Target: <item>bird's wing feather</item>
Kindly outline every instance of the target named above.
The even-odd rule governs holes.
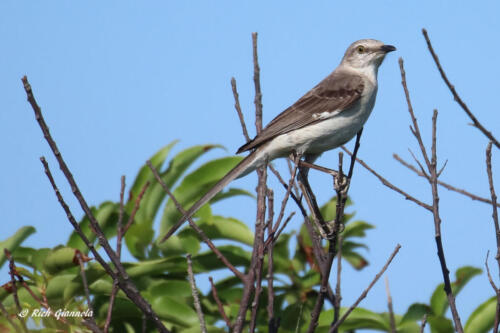
[[[265,127],[261,133],[252,140],[238,149],[237,153],[253,149],[270,140],[278,136],[328,118],[328,114],[341,112],[349,108],[359,101],[364,88],[364,83],[361,77],[352,73],[340,72],[335,71],[328,76],[291,106],[276,117]]]

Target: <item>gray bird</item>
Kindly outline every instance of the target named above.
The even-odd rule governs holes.
[[[239,148],[237,153],[250,151],[249,155],[230,171],[185,213],[182,218],[167,232],[162,241],[167,239],[188,219],[202,206],[211,199],[233,180],[249,173],[267,162],[280,157],[286,157],[293,153],[304,156],[305,160],[311,163],[324,152],[341,146],[353,138],[362,128],[369,116],[374,106],[377,92],[377,75],[379,67],[388,53],[396,50],[395,46],[382,44],[379,40],[363,39],[350,44],[339,66],[330,74],[302,97],[272,120],[255,138]]]

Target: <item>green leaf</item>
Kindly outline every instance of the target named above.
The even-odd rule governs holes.
[[[242,160],[242,157],[237,156],[233,156],[210,161],[197,169],[185,177],[180,185],[175,189],[173,194],[179,202],[186,210],[197,200],[201,198],[203,194],[207,192],[210,188],[238,163]],[[166,233],[168,229],[176,223],[180,219],[181,215],[171,200],[168,200],[167,204],[165,207],[161,222],[160,231],[160,237]]]
[[[481,269],[469,266],[465,266],[458,269],[455,274],[456,280],[451,283],[452,290],[455,297],[463,288],[473,277],[482,273]],[[444,285],[442,282],[435,290],[431,298],[430,305],[433,310],[434,314],[440,316],[444,316],[447,309],[449,305],[446,294],[444,291]]]
[[[404,315],[401,322],[418,321],[422,320],[425,314],[429,315],[432,314],[432,310],[429,305],[421,303],[413,303],[408,309]]]
[[[109,238],[116,233],[116,227],[118,212],[118,204],[110,201],[106,201],[101,203],[98,208],[94,207],[91,207],[92,213],[98,222],[100,227],[104,230],[106,236]],[[79,250],[83,253],[87,254],[89,250],[79,235],[74,230],[70,236],[66,245]],[[86,215],[79,223],[82,230],[91,243],[94,243],[96,239],[96,234],[90,229],[90,221]]]
[[[358,307],[354,309],[341,326],[342,331],[347,331],[359,329],[369,329],[386,331],[390,331],[390,326],[389,322],[386,317],[382,315],[366,309]],[[319,326],[325,326],[329,327],[333,316],[333,310],[321,311],[319,321],[318,319]],[[348,309],[343,307],[340,312],[341,317]]]
[[[452,322],[448,319],[442,316],[430,316],[427,318],[427,322],[429,323],[431,330],[432,333],[452,333],[456,330],[454,330]]]
[[[46,295],[47,299],[51,302],[58,302],[63,299],[64,291],[67,285],[75,278],[76,274],[60,274],[56,276],[49,280],[46,291]]]
[[[200,240],[191,232],[187,232],[183,231],[177,235],[172,236],[166,241],[160,244],[155,245],[163,254],[165,256],[179,255],[189,253],[194,254],[198,253],[199,249],[201,248],[200,244]]]
[[[369,263],[366,258],[361,255],[358,253],[352,251],[342,252],[342,258],[348,262],[351,266],[357,270],[360,270],[366,267]]]
[[[211,205],[212,204],[221,200],[236,196],[246,196],[250,197],[255,198],[255,195],[245,190],[237,188],[230,188],[228,189],[220,192],[210,200]]]
[[[165,296],[176,297],[174,298],[181,297],[190,297],[192,294],[190,285],[188,281],[184,280],[162,280],[149,287],[148,290],[151,295],[160,296],[164,295]]]
[[[212,251],[208,251],[197,255],[193,257],[193,269],[197,272],[202,272],[211,271],[222,268],[226,267],[217,257]],[[240,247],[229,245],[223,246],[218,246],[218,248],[223,255],[235,266],[241,266],[248,267],[250,263],[251,256],[250,252],[244,250]]]
[[[185,258],[178,256],[172,257],[153,260],[145,260],[135,263],[129,264],[130,267],[127,268],[127,272],[131,278],[136,278],[142,276],[151,276],[158,275],[163,273],[186,272],[187,266]]]
[[[14,255],[16,250],[24,240],[32,234],[36,232],[35,228],[31,226],[26,226],[18,229],[14,235],[0,242],[0,267],[2,267],[6,260],[5,254],[3,249],[6,248]]]
[[[373,225],[363,221],[355,221],[346,225],[344,230],[342,233],[342,237],[345,239],[352,237],[365,237],[366,235],[366,231],[370,229],[373,229],[374,227]]]
[[[147,223],[140,223],[136,220],[131,226],[127,232],[125,236],[125,242],[130,253],[137,259],[141,260],[146,258],[146,251],[151,244],[153,240],[154,236],[154,231],[151,224]]]
[[[197,145],[184,150],[179,153],[171,159],[167,168],[165,171],[158,170],[161,178],[167,187],[171,189],[186,170],[201,156],[212,149],[222,147],[219,145]],[[151,185],[145,194],[141,203],[141,209],[137,212],[136,219],[142,223],[147,223],[152,224],[160,206],[166,195],[166,193],[160,184],[155,180],[153,175],[149,168],[146,165]],[[155,168],[159,169],[163,161]]]
[[[150,169],[147,165],[144,165],[139,171],[130,190],[131,194],[135,197],[140,193],[143,187],[147,181],[151,181],[155,178]],[[162,148],[157,152],[149,159],[152,165],[157,169],[161,168],[164,162],[170,151],[179,141],[175,140]]]
[[[252,245],[254,237],[252,232],[245,223],[233,218],[214,215],[210,221],[203,220],[197,224],[200,226],[200,227],[206,234],[209,238],[213,240],[218,239],[223,239],[237,241],[248,245]]]
[[[74,267],[79,265],[78,261],[76,257],[77,250],[69,247],[61,247],[56,249],[55,249],[50,253],[47,256],[43,264],[46,271],[51,274],[55,274],[65,269]]]
[[[198,323],[198,318],[195,311],[191,307],[187,306],[184,302],[180,302],[176,299],[168,296],[159,296],[154,299],[151,304],[153,309],[158,315],[161,318],[169,322],[185,327],[189,327],[193,326]]]
[[[465,332],[483,333],[490,332],[492,329],[494,324],[496,311],[497,301],[496,297],[492,297],[478,307],[477,307],[469,317],[464,328]]]
[[[282,318],[280,322],[281,324],[281,328],[288,330],[293,332],[297,326],[299,327],[304,327],[307,322],[306,318],[304,316],[303,309],[306,305],[299,303],[295,303],[297,304],[292,304],[288,306],[284,309],[282,314]],[[299,333],[303,331],[299,329]]]

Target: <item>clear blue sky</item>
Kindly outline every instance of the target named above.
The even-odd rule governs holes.
[[[0,3],[0,39],[2,46],[0,69],[0,124],[2,161],[0,183],[1,239],[8,237],[23,225],[34,225],[38,231],[24,244],[37,247],[50,247],[66,241],[71,228],[47,181],[38,158],[45,154],[54,171],[58,170],[26,101],[20,78],[27,73],[53,134],[85,197],[93,204],[118,197],[120,176],[125,173],[130,183],[141,164],[160,147],[175,139],[182,139],[176,151],[200,143],[223,143],[231,153],[244,142],[234,109],[229,80],[234,75],[238,81],[242,105],[249,124],[253,123],[253,92],[251,50],[251,32],[258,31],[265,124],[336,67],[345,49],[352,41],[363,38],[375,38],[396,46],[398,51],[389,55],[380,70],[378,100],[365,129],[359,156],[392,181],[422,199],[430,201],[428,185],[392,160],[393,151],[411,160],[407,148],[417,152],[418,148],[408,129],[409,119],[400,80],[397,58],[404,57],[414,105],[426,142],[430,142],[430,118],[434,108],[439,109],[438,132],[440,161],[449,160],[441,179],[486,196],[488,192],[483,153],[488,141],[473,128],[442,82],[427,50],[420,29],[427,28],[445,69],[468,105],[490,130],[500,135],[499,107],[490,101],[498,95],[498,40],[500,4],[496,1],[471,2],[445,1],[433,2],[386,1],[244,2],[224,1],[87,1],[83,3],[71,1],[22,2],[5,0]],[[350,191],[358,217],[378,226],[366,238],[371,250],[365,254],[372,264],[360,273],[347,268],[344,272],[344,304],[350,304],[384,263],[397,242],[404,246],[388,271],[396,313],[403,313],[413,301],[427,302],[434,288],[442,279],[435,248],[431,215],[384,187],[361,167],[357,167]],[[486,251],[496,249],[490,207],[440,189],[444,244],[450,271],[466,264],[483,268]],[[474,308],[493,294],[484,274],[475,278],[456,300],[462,318],[466,318]],[[218,212],[252,221],[255,212],[243,210],[252,202],[243,198],[216,206]],[[383,283],[379,283],[361,306],[384,312],[386,307]],[[322,202],[331,196],[330,179],[312,171],[313,183]],[[56,177],[76,216],[82,215],[61,176]],[[325,153],[318,163],[330,167],[336,166],[337,152]],[[255,187],[255,176],[250,176],[237,183],[249,189]],[[494,149],[494,165],[498,180],[500,160],[498,151]],[[228,154],[221,150],[208,155],[213,158]],[[288,228],[298,228],[298,219]],[[0,276],[6,281],[6,271],[2,270]]]

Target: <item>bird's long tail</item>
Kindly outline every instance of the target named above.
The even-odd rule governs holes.
[[[248,174],[256,168],[259,157],[259,153],[258,150],[251,153],[246,157],[230,171],[220,180],[201,198],[187,211],[185,213],[182,217],[166,234],[162,239],[161,242],[163,242],[169,238],[183,223],[185,221],[191,218],[197,211],[199,209],[216,195],[226,186],[232,181],[237,178],[244,175]]]

